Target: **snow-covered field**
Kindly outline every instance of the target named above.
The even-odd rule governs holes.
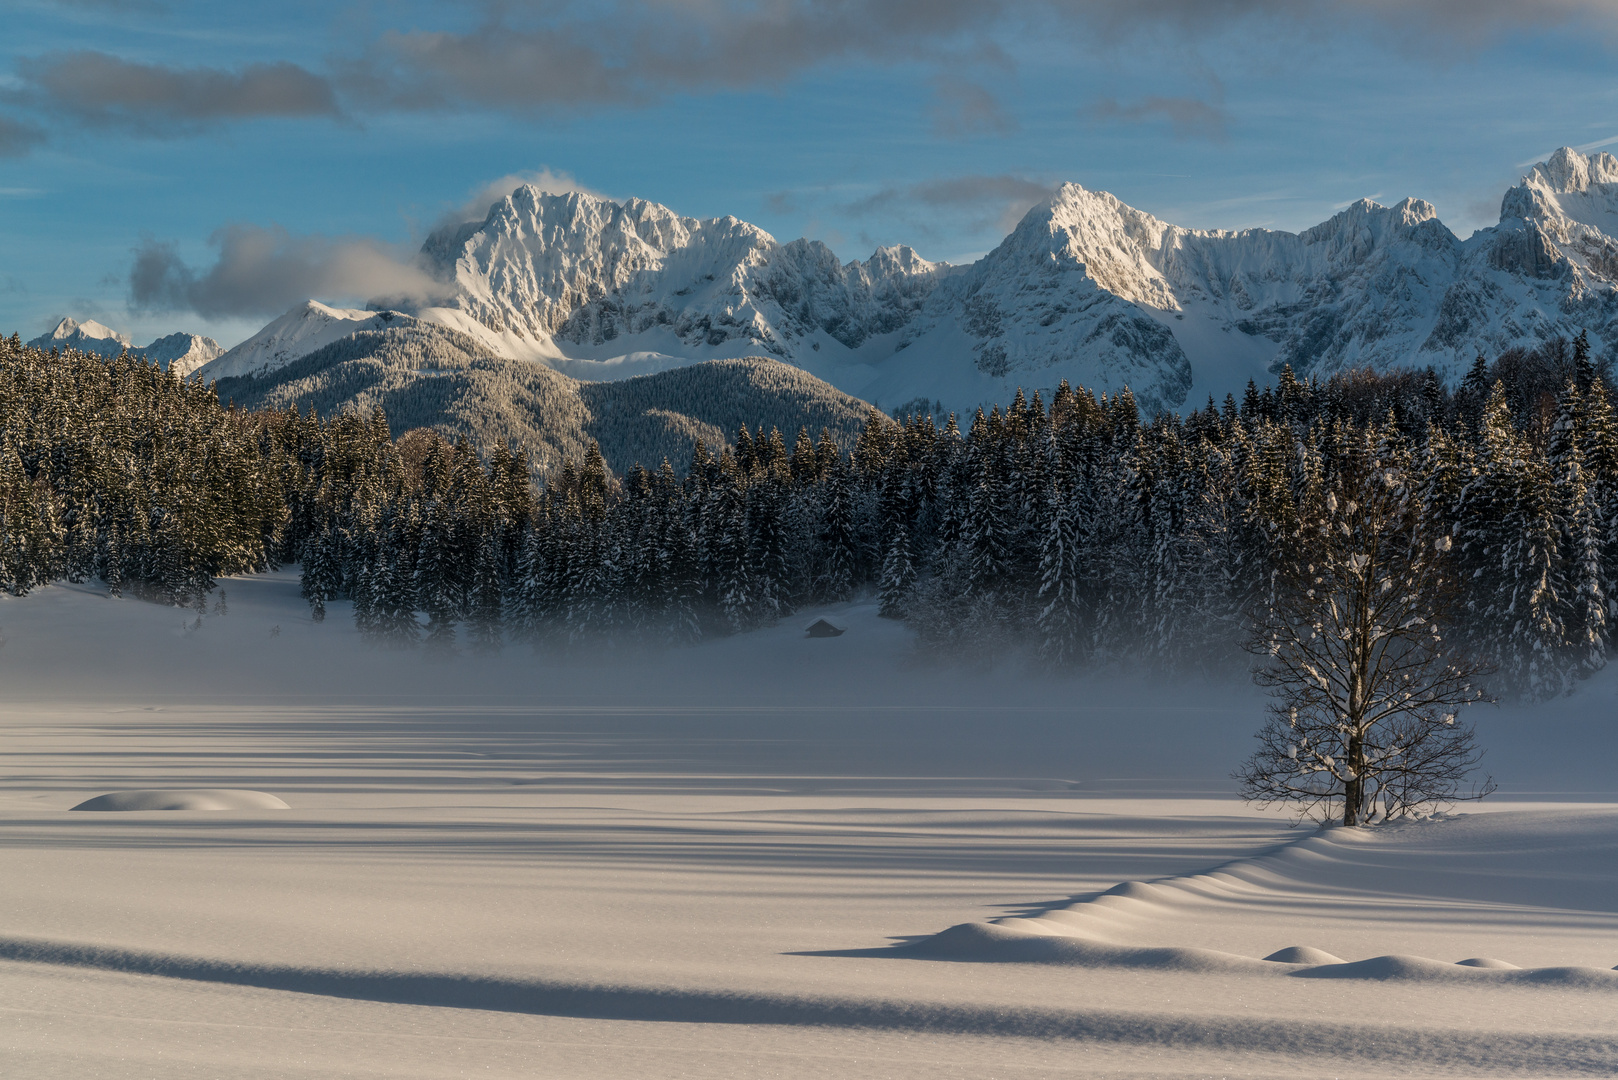
[[[1243,676],[1179,684],[1124,674],[1050,679],[1013,662],[979,668],[916,658],[905,631],[860,604],[832,612],[850,627],[839,639],[803,640],[805,614],[778,628],[684,650],[437,660],[360,648],[342,603],[314,625],[287,573],[225,581],[229,611],[189,631],[192,614],[64,585],[0,605],[0,1077],[860,1077],[1613,1075],[1618,1064],[1618,678],[1611,669],[1566,699],[1481,713],[1478,731],[1501,792],[1463,814],[1372,831],[1313,830],[1236,802],[1227,775],[1245,753],[1263,701]],[[117,790],[193,788],[265,791],[291,809],[71,812],[80,801]]]

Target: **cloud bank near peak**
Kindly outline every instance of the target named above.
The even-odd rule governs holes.
[[[211,265],[196,267],[185,262],[176,245],[147,235],[134,251],[127,275],[128,305],[134,311],[190,311],[209,319],[266,317],[276,315],[311,297],[333,302],[426,303],[438,298],[444,287],[421,263],[419,251],[368,237],[295,234],[281,226],[235,223],[215,231],[208,240],[217,253]],[[444,213],[434,227],[484,220],[491,206],[522,185],[531,185],[551,194],[578,192],[607,198],[564,172],[545,168],[511,173],[475,187],[464,203]]]
[[[148,237],[136,248],[128,274],[128,302],[137,311],[192,311],[208,319],[274,316],[311,297],[360,303],[375,297],[422,302],[431,299],[440,287],[413,257],[371,238],[295,235],[280,227],[237,224],[216,231],[209,241],[218,251],[213,265],[200,269],[187,265],[174,245]]]
[[[557,195],[577,192],[601,198],[612,198],[599,191],[585,186],[568,173],[543,167],[537,170],[510,173],[480,185],[459,208],[446,218],[457,222],[483,219],[493,204],[499,202],[521,186],[534,186],[544,193]]]

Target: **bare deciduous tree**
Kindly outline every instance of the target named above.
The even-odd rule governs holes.
[[[1471,726],[1456,718],[1458,709],[1486,698],[1472,681],[1482,670],[1448,645],[1443,628],[1451,610],[1450,538],[1422,517],[1405,471],[1368,448],[1361,461],[1304,499],[1292,533],[1283,539],[1270,597],[1255,615],[1247,649],[1266,658],[1254,677],[1276,699],[1258,736],[1259,748],[1234,775],[1245,799],[1262,804],[1293,803],[1305,814],[1350,826],[1398,817],[1417,809],[1482,797],[1495,790],[1491,779],[1469,785],[1467,779],[1481,757]]]

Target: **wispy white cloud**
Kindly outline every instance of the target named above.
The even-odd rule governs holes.
[[[1340,211],[1348,208],[1363,200],[1369,200],[1374,202],[1383,198],[1385,193],[1380,191],[1356,197],[1339,203],[1332,204],[1331,209],[1334,211]]]
[[[522,186],[533,186],[548,194],[565,194],[577,192],[604,198],[608,196],[579,182],[567,172],[542,167],[536,170],[510,173],[480,185],[457,210],[458,220],[482,219],[492,205]]]
[[[1618,134],[1602,139],[1570,147],[1581,153],[1585,153],[1613,145],[1618,143]],[[1516,163],[1515,168],[1530,168],[1547,160],[1555,150],[1551,150],[1521,162]]]

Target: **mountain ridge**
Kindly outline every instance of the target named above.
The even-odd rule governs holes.
[[[1130,387],[1144,411],[1179,409],[1290,367],[1302,377],[1350,368],[1432,367],[1453,382],[1479,351],[1501,352],[1587,331],[1600,356],[1618,350],[1618,158],[1563,148],[1528,170],[1502,197],[1500,222],[1462,239],[1445,226],[1430,203],[1412,197],[1388,206],[1360,199],[1306,231],[1193,229],[1165,222],[1104,192],[1062,183],[985,256],[965,267],[931,262],[904,246],[880,248],[867,260],[844,261],[817,239],[782,242],[733,215],[697,220],[641,198],[616,201],[582,193],[550,194],[524,184],[491,205],[483,218],[434,231],[419,256],[440,287],[429,301],[377,300],[361,311],[306,301],[197,372],[204,379],[266,372],[357,332],[429,323],[468,335],[492,353],[587,381],[611,381],[708,360],[764,356],[791,363],[847,393],[884,406],[960,410],[1066,380],[1105,393]]]

